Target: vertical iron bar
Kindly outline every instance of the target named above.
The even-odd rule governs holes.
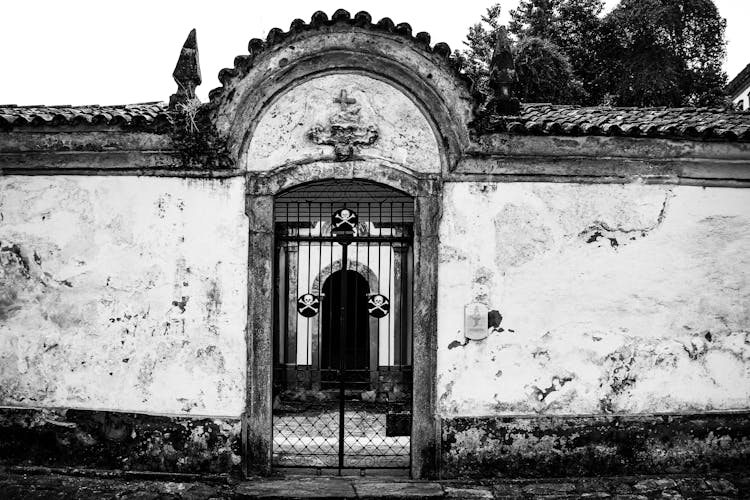
[[[331,378],[334,368],[332,363],[333,355],[332,337],[333,329],[334,312],[336,305],[332,303],[333,293],[332,295],[333,282],[332,278],[329,290],[330,298],[327,302],[329,318],[328,324],[329,330],[327,333],[328,360],[327,373],[328,383],[335,379]],[[331,242],[329,244],[329,264],[330,272],[329,277],[333,277],[334,271],[333,265],[334,261],[333,256],[335,243]],[[333,204],[332,201],[329,205],[329,212],[333,214]],[[331,236],[333,236],[332,227],[331,225],[330,230]]]
[[[353,358],[355,362],[353,365],[354,370],[356,370],[354,377],[354,383],[358,383],[359,371],[360,367],[358,365],[358,342],[359,332],[357,331],[359,327],[358,304],[359,306],[359,280],[355,274],[354,283],[354,300],[353,323],[352,327],[353,335]],[[355,241],[355,258],[353,271],[358,272],[358,241]],[[357,201],[355,213],[359,214],[359,204]],[[356,228],[355,226],[355,236],[358,236],[358,230],[359,220]]]
[[[312,337],[310,329],[311,318],[306,318],[306,333],[305,337],[306,347],[306,363],[309,367],[308,373],[311,383],[313,377],[312,370],[313,366],[311,349],[312,347]],[[306,293],[312,293],[311,271],[312,273],[311,264],[312,242],[308,242],[307,247],[307,255],[308,259],[307,266],[307,280]],[[306,231],[309,236],[312,236],[312,208],[311,201],[308,199],[308,211],[306,225],[308,226]]]
[[[298,380],[298,374],[299,366],[297,362],[298,360],[299,340],[299,318],[300,316],[295,307],[294,311],[295,323],[294,331],[295,339],[295,352],[294,356],[295,370],[295,380]],[[297,244],[295,275],[296,290],[295,299],[301,295],[300,290],[300,253],[302,248],[302,244],[301,242]],[[297,200],[296,207],[296,234],[298,238],[300,235],[300,202]]]
[[[407,273],[408,248],[401,249],[400,270],[400,284],[402,301],[401,302],[401,313],[399,318],[400,324],[399,333],[400,362],[402,366],[406,365],[406,339],[407,335],[406,317],[408,309],[407,289],[408,271]],[[402,220],[404,235],[406,232],[405,216]],[[404,203],[401,201],[401,212],[404,213]]]
[[[340,313],[339,364],[339,390],[340,404],[339,427],[339,476],[344,466],[344,445],[345,405],[345,388],[344,384],[345,376],[345,369],[344,356],[346,345],[345,341],[346,321],[345,306],[347,298],[347,250],[348,242],[343,240],[340,242],[342,249],[341,282]]]
[[[319,300],[319,317],[317,321],[317,332],[315,332],[317,343],[318,371],[317,376],[319,385],[318,390],[321,390],[323,386],[322,380],[323,378],[322,374],[324,369],[322,362],[322,352],[323,348],[322,339],[322,330],[323,316],[325,312],[323,308],[323,302],[324,298],[322,294],[325,278],[323,274],[324,267],[322,257],[323,247],[323,243],[321,240],[318,244],[319,251],[318,260],[319,260],[318,267],[318,287],[317,292]],[[319,237],[323,237],[323,203],[321,202],[319,206]]]
[[[392,257],[393,251],[393,243],[391,242],[387,247],[388,256],[389,260],[388,265],[388,284],[386,293],[391,304],[393,303],[393,294],[391,290],[391,276],[393,272],[393,261]],[[391,320],[393,317],[391,310],[389,314],[386,318],[388,334],[388,360],[389,372],[392,368],[393,362],[393,357],[391,354],[391,344],[392,346],[391,337],[392,333],[391,324]],[[391,200],[390,205],[390,214],[389,212],[390,225],[389,230],[390,236],[393,236],[393,203]],[[395,352],[395,338],[393,344]]]

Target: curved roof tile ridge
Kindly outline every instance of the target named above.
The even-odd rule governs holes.
[[[457,62],[450,57],[452,53],[449,45],[441,41],[431,46],[431,35],[426,32],[420,32],[413,36],[411,26],[407,23],[394,23],[389,17],[384,17],[376,23],[372,23],[372,17],[367,11],[359,11],[353,17],[346,9],[337,9],[330,19],[324,11],[317,11],[312,15],[309,24],[300,19],[293,20],[287,32],[277,27],[270,30],[267,35],[265,41],[258,38],[251,39],[248,44],[248,54],[237,56],[234,61],[234,67],[221,69],[218,76],[222,86],[212,89],[209,93],[209,101],[213,102],[222,96],[226,88],[233,79],[243,77],[252,68],[255,58],[294,35],[305,32],[338,25],[347,25],[377,32],[384,32],[401,36],[426,52],[437,55],[451,71],[471,89],[473,84],[470,78],[459,70]]]
[[[170,123],[172,119],[166,102],[149,102],[145,103],[118,105],[92,105],[72,106],[68,105],[50,106],[35,105],[31,106],[0,105],[0,128],[12,128],[22,126],[57,126],[90,124],[95,125],[132,125],[145,126],[155,124]]]
[[[557,105],[546,103],[522,103],[520,116],[490,117],[484,129],[477,131],[481,133],[504,132],[523,135],[616,136],[702,140],[750,142],[750,112],[725,111],[720,109],[698,108],[622,108],[599,106]],[[6,130],[19,127],[99,125],[149,127],[159,127],[169,125],[174,120],[165,101],[123,105],[51,106],[34,105],[28,106],[0,105],[0,129]]]
[[[747,141],[750,136],[750,112],[739,112],[713,108],[682,107],[678,108],[654,107],[649,108],[563,105],[552,105],[548,103],[523,103],[519,117],[490,117],[485,128],[479,133],[506,132],[533,135],[602,135],[636,137],[657,137],[696,140]],[[512,120],[514,125],[512,132],[508,126]]]

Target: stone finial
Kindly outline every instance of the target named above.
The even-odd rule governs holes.
[[[170,97],[170,107],[174,107],[177,103],[183,103],[188,100],[195,98],[195,89],[202,81],[200,69],[196,34],[196,30],[192,29],[187,38],[183,46],[177,63],[172,75],[178,86],[177,92]]]
[[[496,42],[490,64],[489,73],[489,85],[492,95],[489,103],[492,112],[502,115],[517,115],[520,111],[520,101],[512,95],[513,86],[517,80],[513,57],[511,51],[511,44],[505,28],[502,26],[497,29],[496,36]]]

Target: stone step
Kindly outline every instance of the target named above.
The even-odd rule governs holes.
[[[301,479],[243,482],[235,487],[234,495],[235,499],[250,500],[268,500],[283,499],[287,500],[306,499],[349,499],[358,498],[351,481],[345,479],[331,478]]]
[[[434,482],[408,481],[401,482],[385,481],[355,480],[344,478],[301,479],[290,479],[241,483],[235,489],[236,498],[246,500],[299,499],[346,499],[355,498],[365,500],[395,500],[400,499],[423,500],[445,498],[446,494],[441,484]],[[485,498],[474,495],[469,498]]]

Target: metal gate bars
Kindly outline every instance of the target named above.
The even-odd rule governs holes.
[[[373,183],[361,181],[333,181],[308,185],[279,195],[275,204],[276,240],[276,278],[273,401],[273,467],[290,467],[341,472],[347,469],[410,469],[410,455],[412,364],[411,290],[413,203],[408,196]]]

